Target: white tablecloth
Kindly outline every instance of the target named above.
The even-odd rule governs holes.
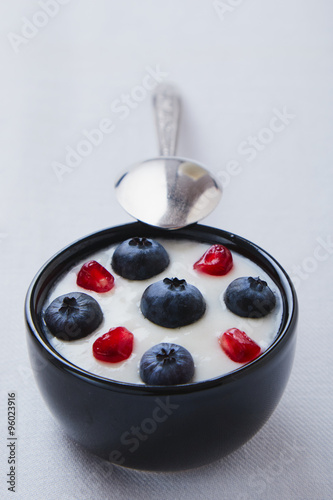
[[[333,291],[332,166],[333,75],[332,58],[332,3],[328,0],[233,1],[171,0],[167,2],[98,0],[18,0],[0,3],[1,104],[0,123],[1,213],[0,236],[1,260],[1,348],[0,481],[1,498],[45,500],[146,499],[327,500],[333,498],[332,487],[332,295]],[[151,107],[151,86],[157,81],[175,81],[184,99],[178,153],[205,163],[222,181],[226,190],[219,207],[203,222],[245,236],[273,254],[294,277],[300,303],[297,353],[291,378],[278,408],[263,429],[246,445],[227,458],[200,469],[177,473],[146,473],[110,466],[84,451],[63,435],[46,407],[36,387],[28,362],[23,315],[24,294],[36,270],[57,250],[86,233],[132,220],[117,204],[112,184],[123,167],[158,153]],[[7,489],[7,392],[17,392],[17,461],[16,496]]]

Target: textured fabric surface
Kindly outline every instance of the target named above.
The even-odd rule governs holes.
[[[328,500],[333,498],[332,459],[332,297],[333,291],[332,166],[333,78],[332,55],[332,3],[328,0],[233,1],[173,0],[166,2],[125,0],[19,1],[0,3],[1,106],[0,121],[1,214],[0,231],[1,300],[0,498],[47,500],[143,499]],[[221,179],[225,188],[221,204],[203,223],[234,232],[254,241],[274,255],[295,279],[300,305],[297,352],[291,378],[280,403],[270,420],[250,442],[227,458],[197,470],[169,474],[134,471],[112,466],[85,452],[63,435],[43,402],[32,376],[26,349],[23,304],[27,287],[40,266],[58,249],[91,232],[132,220],[117,204],[112,184],[123,167],[156,154],[157,149],[149,90],[142,86],[153,78],[176,82],[184,100],[178,154],[202,161]],[[7,392],[17,393],[17,473],[16,494],[7,491]],[[103,130],[89,150],[82,151],[79,144],[92,129],[102,126]],[[78,147],[82,154],[72,156]]]

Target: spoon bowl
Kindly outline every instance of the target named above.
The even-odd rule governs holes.
[[[116,193],[118,201],[129,214],[150,225],[168,229],[177,229],[199,221],[206,216],[215,208],[221,197],[221,190],[217,182],[205,168],[192,160],[169,156],[171,157],[157,157],[134,165],[125,172],[116,184]]]

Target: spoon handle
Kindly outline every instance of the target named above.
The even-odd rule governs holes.
[[[161,84],[156,89],[153,96],[153,105],[155,114],[160,153],[161,156],[175,156],[177,140],[180,111],[180,100],[174,87],[168,84]]]

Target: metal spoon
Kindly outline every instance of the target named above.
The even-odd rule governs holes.
[[[157,87],[153,97],[153,105],[155,113],[161,156],[138,163],[128,168],[117,181],[115,185],[117,199],[124,209],[131,215],[141,221],[151,225],[167,229],[177,229],[199,221],[210,213],[217,205],[221,197],[222,189],[217,180],[201,165],[189,159],[175,157],[180,108],[180,100],[173,86],[164,84]]]

